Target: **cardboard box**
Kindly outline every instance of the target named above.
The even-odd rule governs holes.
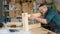
[[[18,17],[20,12],[18,11],[11,10],[9,13],[10,18],[17,18]]]
[[[22,8],[23,12],[32,13],[33,11],[33,6],[34,8],[33,2],[29,3],[31,2],[26,2],[22,4]]]
[[[28,3],[24,3],[23,2],[22,7],[23,12],[28,12]]]
[[[14,18],[14,10],[11,10],[9,13],[10,18]]]

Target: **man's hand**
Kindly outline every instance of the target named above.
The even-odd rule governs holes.
[[[31,14],[29,18],[29,20],[35,20],[39,21],[44,24],[48,24],[47,23],[46,19],[42,18],[38,17],[40,18],[34,16],[34,15]]]
[[[35,16],[31,14],[31,17],[30,15],[29,20],[34,20],[35,18]]]

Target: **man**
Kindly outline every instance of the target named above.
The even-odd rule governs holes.
[[[53,23],[54,21],[54,23],[57,27],[56,31],[57,30],[59,33],[60,31],[60,17],[57,12],[57,11],[54,10],[46,6],[48,5],[45,4],[41,4],[39,7],[39,11],[43,16],[43,18],[39,17],[40,18],[36,18],[34,15],[30,15],[32,16],[28,18],[31,20],[35,20],[39,21],[44,24]]]

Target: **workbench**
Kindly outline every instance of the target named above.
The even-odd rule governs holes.
[[[31,34],[47,34],[49,32],[53,34],[57,34],[56,33],[46,29],[42,27],[37,27],[35,28],[30,28]],[[20,22],[16,22],[16,23],[13,24],[15,24],[18,26],[20,25]],[[7,31],[6,27],[2,27],[4,28],[0,28],[0,30],[5,30],[6,29]],[[10,25],[8,24],[12,25],[13,23],[8,23],[5,25]],[[18,34],[20,32],[16,32],[13,34]],[[36,24],[35,23],[33,27],[34,27],[35,25],[40,26]],[[30,25],[30,27],[31,27],[31,26]],[[7,33],[7,32],[6,31],[6,33]],[[10,33],[9,32],[9,34],[10,34]]]
[[[31,34],[47,34],[47,32],[51,32],[52,34],[56,34],[56,33],[48,30],[42,27],[38,28],[32,29],[30,30],[31,32]],[[14,34],[18,34],[20,32],[14,32]],[[6,33],[8,33],[7,31]],[[4,28],[3,29],[4,31]],[[1,33],[0,32],[0,34],[1,34]],[[9,32],[9,34],[10,34],[10,33]]]

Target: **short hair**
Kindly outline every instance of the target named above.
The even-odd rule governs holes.
[[[41,3],[39,7],[46,5],[45,3]]]

